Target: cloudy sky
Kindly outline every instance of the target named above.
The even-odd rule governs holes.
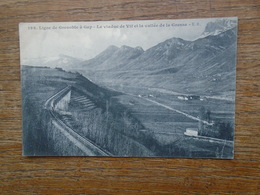
[[[126,45],[133,47],[141,46],[145,50],[165,40],[173,37],[177,37],[186,40],[193,40],[199,37],[205,29],[205,25],[209,22],[216,20],[217,19],[195,19],[191,20],[163,20],[129,21],[88,22],[78,22],[56,23],[21,23],[19,27],[20,37],[21,59],[22,63],[30,59],[51,57],[55,57],[62,54],[86,60],[94,57],[111,45],[119,46]]]

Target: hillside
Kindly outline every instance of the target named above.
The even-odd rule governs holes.
[[[122,86],[141,87],[155,87],[175,91],[181,93],[189,93],[209,95],[227,95],[235,91],[235,70],[236,48],[236,27],[216,35],[212,35],[192,41],[186,41],[179,38],[171,38],[143,52],[143,51],[125,46],[120,48],[110,47],[95,58],[81,64],[80,70],[89,78],[93,80],[97,83],[115,87]]]
[[[144,52],[142,48],[140,47],[133,48],[128,46],[123,46],[119,48],[115,46],[109,46],[106,50],[101,53],[94,58],[83,62],[81,64],[81,68],[91,70],[107,70],[115,68],[115,69],[120,68],[126,64],[137,58]]]
[[[90,140],[90,142],[116,156],[148,156],[160,154],[155,154],[159,149],[152,151],[148,148],[149,146],[147,140],[154,139],[148,135],[144,138],[144,134],[138,130],[145,128],[142,124],[132,115],[127,108],[116,99],[123,94],[121,93],[102,88],[87,79],[78,73],[67,72],[59,68],[55,68],[26,66],[22,66],[22,85],[23,127],[23,154],[27,156],[53,156],[80,156],[85,155],[75,142],[68,138],[69,132],[65,129],[68,127],[80,137]],[[54,102],[46,106],[46,102],[50,100],[55,94],[59,94],[65,87],[70,89],[70,99],[65,111],[56,107]],[[57,119],[61,120],[67,126],[57,126]]]

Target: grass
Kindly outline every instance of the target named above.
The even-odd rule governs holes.
[[[25,155],[84,155],[70,141],[66,139],[52,123],[48,111],[44,110],[42,106],[46,100],[54,94],[68,85],[71,85],[74,95],[84,96],[91,100],[96,107],[92,110],[87,112],[76,106],[71,101],[70,110],[75,129],[80,134],[91,140],[97,145],[117,156],[144,156],[207,157],[221,157],[220,152],[228,157],[232,155],[232,148],[226,146],[222,152],[223,145],[216,143],[212,143],[184,136],[185,129],[189,127],[196,127],[198,123],[190,118],[154,104],[141,98],[109,90],[98,86],[79,74],[71,73],[56,69],[22,66],[23,110],[23,151]],[[167,95],[140,89],[135,93],[147,96],[152,94],[154,99],[159,102],[174,107],[191,114],[197,114],[198,108],[204,105],[211,109],[218,109],[211,114],[215,118],[219,118],[228,116],[227,111],[232,111],[232,106],[228,102],[217,100],[208,100],[207,102],[195,101],[182,101],[178,100],[176,95]]]
[[[118,101],[125,105],[131,112],[145,126],[143,132],[148,132],[150,133],[157,144],[157,148],[162,156],[194,157],[208,157],[215,158],[224,157],[223,155],[228,158],[232,156],[233,148],[229,146],[224,147],[223,154],[222,156],[217,155],[216,150],[223,147],[223,143],[214,143],[203,140],[188,137],[184,135],[186,128],[198,128],[198,122],[183,115],[154,104],[142,98],[128,95],[124,95],[122,96],[118,96]],[[158,98],[157,94],[152,94],[154,97],[149,97],[159,102],[185,112],[194,116],[199,116],[200,109],[205,103],[199,100],[185,101],[178,100],[176,96],[172,95],[165,98],[162,95]],[[226,106],[230,104],[230,102],[222,100],[207,100],[205,105],[211,108],[218,108],[218,110],[212,114],[212,119],[217,120],[224,118],[227,120],[232,121],[232,117],[233,113],[226,113],[227,110],[232,110],[231,107]],[[220,127],[207,127],[214,131]],[[224,107],[213,104],[215,103],[223,103]],[[142,96],[147,97],[150,93],[146,95],[143,90]],[[226,119],[227,115],[231,118]],[[229,129],[229,131],[233,131],[233,129]]]
[[[81,155],[81,153],[71,146],[71,142],[64,137],[51,122],[51,118],[49,112],[43,109],[43,105],[48,98],[63,88],[68,85],[72,85],[73,90],[82,95],[87,96],[97,107],[90,112],[83,112],[79,109],[71,109],[77,124],[77,131],[88,138],[101,147],[118,156],[150,156],[154,154],[144,146],[141,140],[141,133],[137,130],[143,128],[139,121],[130,115],[123,105],[111,98],[120,94],[97,86],[79,74],[68,73],[64,71],[56,69],[22,66],[22,73],[23,101],[23,142],[24,147],[23,151],[25,155]],[[106,109],[108,100],[110,102],[109,110]]]

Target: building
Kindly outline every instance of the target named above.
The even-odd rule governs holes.
[[[185,135],[190,136],[198,136],[198,129],[196,128],[187,128],[185,132],[184,133]]]

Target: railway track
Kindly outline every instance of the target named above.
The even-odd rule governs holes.
[[[112,154],[107,151],[106,151],[95,144],[90,140],[88,138],[84,137],[78,133],[72,128],[67,125],[66,122],[62,121],[59,117],[54,108],[55,106],[55,102],[61,97],[65,95],[71,90],[71,86],[67,86],[46,100],[45,105],[44,103],[44,108],[48,110],[53,119],[53,123],[55,126],[57,128],[76,146],[87,156],[113,156]],[[92,106],[88,108],[93,108],[93,102],[91,105],[91,102],[87,102],[88,101],[85,97],[85,99],[81,97],[81,99],[88,103],[85,105],[90,106]]]

